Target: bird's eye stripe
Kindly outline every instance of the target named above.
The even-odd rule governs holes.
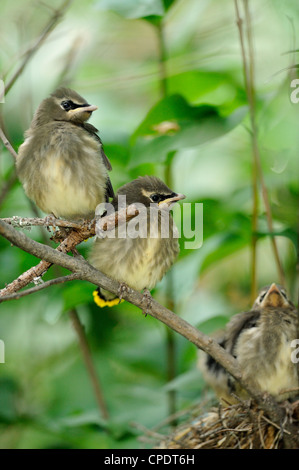
[[[262,294],[259,299],[261,301],[265,298],[266,294],[266,292]]]
[[[72,110],[77,108],[89,106],[88,105],[87,103],[81,104],[74,103],[72,100],[65,100],[60,103],[62,107],[65,111],[68,111],[72,109]]]
[[[168,199],[176,196],[176,193],[172,193],[170,194],[155,194],[151,196],[152,201],[157,202],[159,201],[160,202],[166,199]]]

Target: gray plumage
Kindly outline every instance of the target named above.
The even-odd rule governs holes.
[[[291,357],[293,350],[291,343],[298,335],[298,316],[296,308],[287,297],[284,289],[280,286],[273,284],[262,289],[253,306],[252,310],[235,315],[230,321],[223,332],[218,335],[217,342],[237,359],[244,379],[252,382],[258,391],[271,393],[279,401],[298,395],[298,390],[290,390],[299,387],[298,365],[292,362]],[[242,398],[246,398],[247,394],[231,376],[209,355],[201,352],[199,364],[205,379],[214,389],[219,398],[223,397],[230,402],[236,402],[231,394],[232,392]]]
[[[152,289],[172,265],[179,252],[179,245],[177,236],[177,229],[168,210],[160,208],[163,203],[166,207],[184,197],[173,192],[158,178],[151,176],[145,176],[137,179],[125,185],[119,189],[112,203],[115,209],[118,210],[118,196],[126,196],[126,206],[136,202],[144,205],[144,211],[125,225],[129,231],[129,224],[136,226],[146,237],[138,236],[132,239],[129,235],[125,238],[118,237],[119,232],[117,229],[115,238],[96,239],[89,257],[91,264],[108,276],[137,290]],[[169,232],[169,237],[161,238],[161,220]],[[159,220],[157,233],[151,233],[154,223]],[[100,290],[107,300],[116,296]],[[155,203],[152,199],[159,199]]]
[[[114,195],[108,172],[111,168],[110,162],[104,152],[101,140],[97,133],[97,129],[86,122],[97,107],[88,104],[85,99],[72,90],[61,87],[42,102],[35,113],[30,127],[25,134],[25,140],[19,149],[17,161],[17,172],[20,180],[28,197],[33,200],[40,209],[47,213],[52,213],[56,216],[72,219],[94,217],[96,206]]]

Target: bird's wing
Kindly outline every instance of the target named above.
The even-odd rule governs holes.
[[[234,315],[228,324],[227,324],[225,336],[226,338],[226,348],[228,352],[234,355],[234,350],[237,342],[240,335],[244,330],[249,329],[255,327],[260,317],[261,312],[258,310],[251,310],[247,312],[244,312]]]
[[[101,139],[98,134],[98,129],[97,129],[92,125],[88,123],[84,123],[83,126],[90,134],[92,134],[101,145],[101,155],[104,163],[107,169],[110,171],[112,170],[112,167],[110,162],[104,151],[103,146]]]
[[[84,129],[94,136],[96,140],[100,143],[101,152],[101,156],[104,163],[109,172],[113,169],[110,162],[104,151],[103,146],[101,139],[97,133],[98,131],[94,126],[88,123],[84,123],[83,125]],[[106,202],[110,201],[109,200],[109,197],[114,198],[115,195],[111,181],[109,177],[107,177],[106,194]]]

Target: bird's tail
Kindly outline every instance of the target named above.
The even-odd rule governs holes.
[[[116,296],[108,291],[106,291],[98,287],[93,293],[94,302],[100,307],[102,308],[107,306],[108,307],[112,307],[119,304],[125,300],[121,299],[120,299]]]

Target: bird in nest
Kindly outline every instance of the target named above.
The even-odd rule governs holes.
[[[250,311],[240,313],[233,316],[224,330],[215,335],[215,340],[238,361],[244,380],[250,381],[260,393],[266,392],[274,396],[278,402],[294,397],[299,394],[299,370],[298,363],[294,355],[294,348],[291,342],[298,338],[298,313],[294,305],[289,299],[284,288],[274,283],[262,288]],[[223,398],[231,404],[237,401],[234,395],[242,399],[248,397],[247,393],[226,371],[223,367],[208,354],[200,351],[199,366],[207,383],[212,387],[219,398]]]

